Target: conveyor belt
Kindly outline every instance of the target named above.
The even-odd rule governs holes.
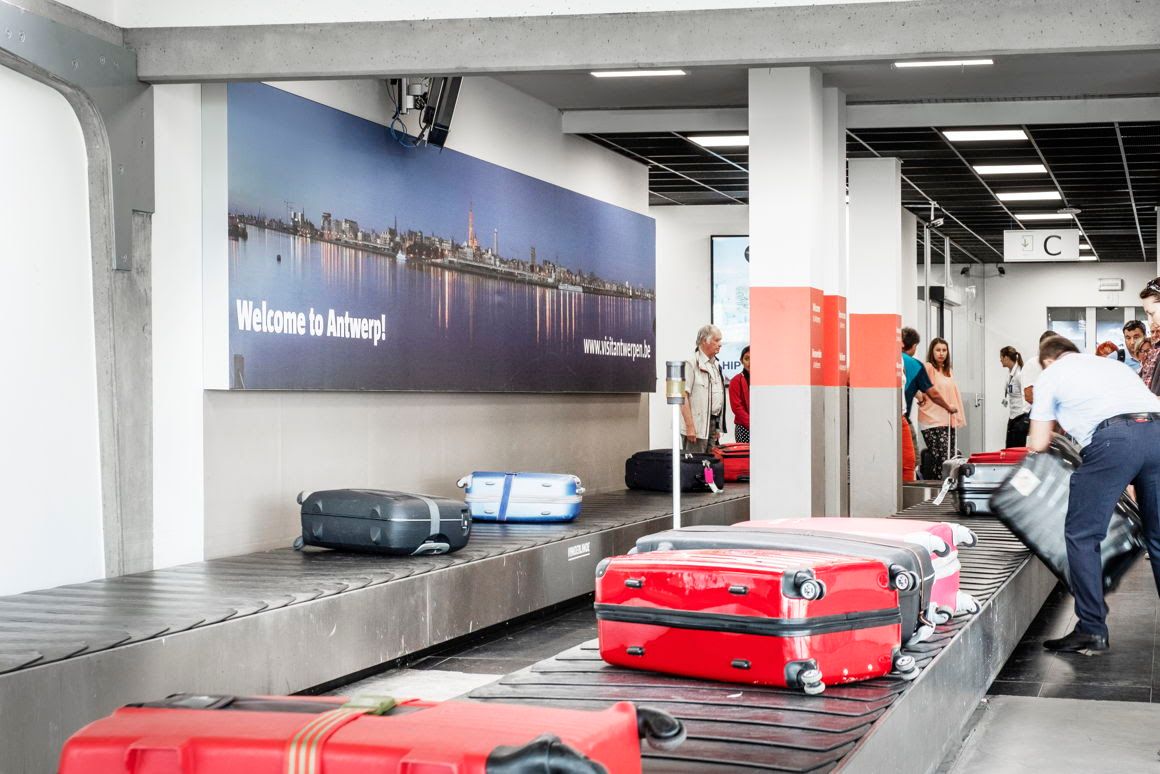
[[[638,537],[671,525],[671,500],[668,494],[623,491],[586,495],[581,517],[571,525],[475,525],[469,546],[449,556],[393,558],[324,551],[280,549],[0,598],[0,772],[52,771],[63,740],[82,725],[126,703],[153,699],[179,691],[286,694],[327,683],[593,591],[595,564],[604,557],[626,551]],[[685,494],[682,499],[685,524],[728,524],[748,518],[748,485],[729,484],[722,494]]]
[[[336,595],[663,516],[670,512],[668,496],[625,491],[588,496],[582,518],[571,524],[539,525],[475,524],[468,547],[447,556],[387,558],[328,551],[282,549],[208,561],[166,569],[0,598],[0,672],[22,669]],[[748,487],[731,485],[723,495],[685,495],[688,508],[748,497]]]
[[[664,709],[687,722],[689,741],[671,753],[645,748],[645,770],[653,772],[765,770],[798,772],[831,770],[838,767],[915,684],[888,677],[847,686],[832,686],[816,698],[785,689],[708,682],[612,667],[600,660],[594,640],[506,677],[471,694],[475,699],[596,709],[618,700],[635,701]],[[962,566],[961,586],[985,605],[1029,560],[1029,552],[1005,527],[989,517],[964,520],[979,536],[978,546],[959,552]],[[910,650],[920,667],[925,669],[972,621],[967,615],[938,628],[930,640]],[[901,518],[948,518],[952,515],[930,506],[917,506],[897,516]]]

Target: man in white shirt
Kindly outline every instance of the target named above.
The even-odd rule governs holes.
[[[1075,343],[1055,335],[1041,341],[1039,358],[1043,371],[1035,384],[1035,399],[1031,411],[1030,447],[1035,451],[1046,451],[1052,439],[1053,424],[1057,422],[1080,444],[1083,463],[1071,478],[1065,533],[1072,590],[1078,622],[1070,635],[1043,643],[1048,650],[1067,652],[1100,651],[1108,649],[1107,609],[1103,592],[1100,544],[1105,537],[1116,502],[1128,484],[1135,484],[1154,575],[1160,591],[1160,401],[1131,370],[1110,359],[1079,353]]]

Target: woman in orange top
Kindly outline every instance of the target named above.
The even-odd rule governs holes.
[[[949,345],[945,339],[935,337],[930,343],[925,368],[934,386],[947,402],[958,410],[953,416],[930,400],[920,401],[919,424],[926,445],[934,456],[936,469],[941,470],[943,462],[954,454],[950,430],[952,426],[957,430],[966,426],[962,400],[959,389],[954,382]]]

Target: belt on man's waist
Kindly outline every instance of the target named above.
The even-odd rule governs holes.
[[[1095,432],[1115,424],[1131,424],[1146,423],[1156,421],[1160,421],[1160,413],[1129,413],[1115,416],[1108,418],[1097,424],[1093,432]]]

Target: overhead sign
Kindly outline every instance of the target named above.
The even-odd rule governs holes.
[[[1004,261],[1009,262],[1046,262],[1079,261],[1079,239],[1080,233],[1078,229],[1030,229],[1008,230],[1004,232]]]

